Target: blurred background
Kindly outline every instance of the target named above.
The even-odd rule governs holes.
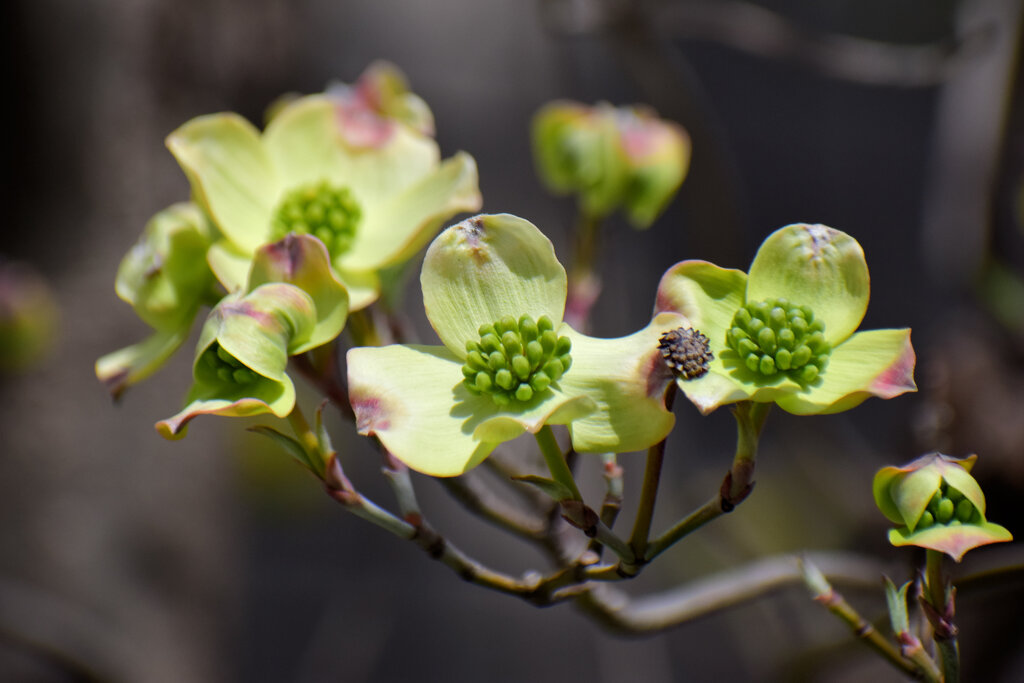
[[[619,681],[900,681],[798,586],[647,638],[616,639],[566,604],[544,610],[464,583],[415,548],[345,513],[309,476],[233,419],[199,419],[183,442],[164,442],[152,423],[177,411],[191,379],[186,352],[114,406],[91,369],[96,357],[142,338],[147,329],[112,291],[117,265],[152,213],[187,197],[188,183],[163,144],[165,135],[192,116],[230,109],[260,124],[265,106],[284,91],[317,92],[332,80],[351,82],[376,58],[395,62],[434,111],[443,156],[465,149],[478,160],[485,212],[514,212],[541,226],[565,261],[574,202],[546,194],[536,178],[529,149],[529,119],[542,104],[556,98],[648,104],[689,131],[694,145],[690,173],[677,198],[650,230],[639,235],[616,217],[607,224],[601,267],[606,289],[595,307],[594,334],[617,337],[645,326],[663,270],[687,257],[745,269],[765,235],[788,222],[821,222],[853,234],[868,254],[873,298],[863,327],[913,327],[920,392],[830,417],[796,418],[777,411],[768,419],[755,492],[740,510],[692,536],[626,588],[641,595],[770,553],[847,548],[872,554],[905,581],[921,557],[889,547],[869,489],[874,470],[931,451],[981,455],[975,472],[987,492],[990,518],[1024,535],[1024,234],[1021,223],[1024,164],[1024,82],[1020,66],[1021,0],[644,1],[612,0],[302,0],[40,0],[2,5],[10,129],[4,137],[4,204],[9,207],[0,254],[34,269],[49,286],[58,313],[48,354],[0,376],[0,681]],[[1020,571],[982,586],[965,578],[957,605],[966,680],[1024,681]],[[654,529],[662,529],[713,493],[731,459],[734,432],[727,410],[705,418],[679,400]],[[433,524],[460,546],[509,573],[545,565],[534,550],[465,515],[434,481],[415,480]],[[377,455],[339,419],[331,425],[348,474],[372,499],[391,506]],[[996,566],[1023,563],[1017,543],[972,552],[955,572],[966,577]],[[880,589],[847,595],[870,618],[883,616]],[[643,455],[625,455],[627,504],[636,498]],[[583,461],[585,495],[601,496],[598,466]],[[412,288],[407,305],[426,332],[419,295]]]

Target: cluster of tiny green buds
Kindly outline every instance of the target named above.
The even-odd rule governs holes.
[[[276,241],[289,234],[311,234],[325,244],[332,257],[344,253],[352,244],[362,213],[361,208],[347,188],[334,186],[326,181],[299,187],[288,192],[281,201],[273,217],[270,241]]]
[[[786,373],[793,379],[804,384],[813,383],[826,366],[832,349],[824,337],[824,324],[808,306],[797,306],[782,298],[747,303],[736,312],[726,336],[726,344],[738,354],[747,368],[769,378],[780,372]]]
[[[659,338],[658,347],[666,364],[672,369],[675,374],[689,380],[698,378],[708,373],[708,367],[714,356],[710,350],[708,338],[701,332],[692,328],[684,328],[680,327],[666,332]]]
[[[250,384],[257,379],[257,373],[245,366],[216,342],[206,350],[203,360],[222,382],[236,384],[242,386]]]
[[[919,530],[931,527],[935,525],[955,526],[968,523],[975,524],[982,522],[982,514],[965,495],[943,481],[939,490],[935,492],[928,504],[927,508],[922,514],[914,529]]]
[[[571,365],[571,339],[556,334],[552,320],[547,316],[542,316],[536,321],[528,315],[524,315],[517,321],[509,315],[494,324],[484,324],[478,329],[480,340],[466,342],[467,357],[462,369],[465,385],[472,393],[489,395],[498,406],[505,406],[514,401],[525,402],[547,389],[553,382],[557,382]]]

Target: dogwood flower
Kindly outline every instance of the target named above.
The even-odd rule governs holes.
[[[595,218],[602,218],[621,206],[632,224],[639,229],[649,227],[665,208],[680,186],[688,170],[690,155],[690,141],[685,131],[677,124],[660,119],[652,109],[640,106],[616,108],[604,102],[592,107],[569,101],[556,101],[546,105],[535,115],[533,125],[533,149],[539,175],[549,189],[558,194],[576,194],[582,212]]]
[[[351,108],[323,94],[300,98],[286,106],[271,120],[263,134],[242,117],[229,113],[201,116],[187,123],[168,136],[167,144],[190,180],[194,197],[208,213],[223,236],[209,249],[208,260],[218,279],[230,293],[243,289],[252,258],[258,248],[290,234],[311,234],[322,241],[330,254],[332,267],[349,292],[351,309],[358,310],[372,303],[381,294],[379,271],[405,261],[426,244],[445,220],[457,213],[480,207],[475,161],[463,152],[441,163],[436,141],[394,121],[373,120],[374,131],[365,130],[366,118],[349,116]]]
[[[672,311],[686,315],[693,329],[705,337],[710,360],[705,374],[688,379],[684,374],[677,379],[679,387],[704,415],[723,405],[739,401],[772,402],[794,414],[836,413],[852,408],[871,396],[890,398],[916,389],[913,379],[915,356],[908,329],[856,331],[865,313],[869,296],[868,270],[861,246],[846,233],[821,225],[794,224],[775,231],[760,247],[748,272],[721,268],[705,261],[684,261],[669,269],[660,282],[654,311]]]
[[[550,241],[530,222],[508,214],[478,216],[451,227],[436,238],[426,253],[421,278],[426,313],[443,346],[400,345],[351,349],[347,355],[350,396],[360,434],[375,435],[394,456],[413,469],[435,476],[456,476],[480,463],[498,444],[550,424],[567,424],[575,450],[582,452],[630,451],[645,448],[667,436],[675,420],[661,399],[671,377],[660,358],[656,343],[660,334],[684,322],[682,316],[666,312],[638,333],[618,339],[599,339],[580,334],[562,322],[567,290],[566,272],[556,258]]]

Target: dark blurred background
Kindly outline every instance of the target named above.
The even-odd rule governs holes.
[[[694,142],[690,175],[665,215],[641,235],[614,218],[607,226],[602,262],[605,290],[595,309],[595,334],[626,335],[647,323],[660,274],[673,263],[691,257],[745,269],[763,236],[789,222],[821,222],[849,232],[863,244],[871,268],[873,298],[864,327],[913,327],[921,392],[831,417],[797,418],[775,411],[767,425],[755,494],[738,510],[667,554],[627,588],[639,595],[770,553],[847,548],[872,553],[906,580],[918,555],[890,548],[869,488],[874,470],[931,451],[981,455],[975,472],[987,492],[990,518],[1024,535],[1024,239],[1020,217],[1024,142],[1024,82],[1018,68],[1022,11],[1020,0],[643,1],[399,0],[43,0],[4,3],[2,27],[9,127],[3,140],[5,223],[0,253],[32,264],[51,282],[61,311],[59,338],[48,363],[0,379],[0,681],[545,681],[900,680],[796,587],[645,639],[615,639],[567,605],[542,610],[464,583],[413,547],[345,513],[313,480],[233,419],[199,419],[184,442],[164,443],[151,425],[176,411],[191,379],[187,352],[113,406],[91,369],[96,357],[142,338],[146,328],[112,292],[116,266],[151,214],[187,196],[187,182],[163,144],[163,136],[194,115],[231,109],[260,124],[265,106],[285,91],[316,92],[332,80],[352,81],[375,58],[396,62],[433,110],[443,155],[466,149],[478,161],[485,212],[514,212],[541,226],[565,261],[574,203],[547,195],[533,173],[528,134],[531,114],[552,98],[649,104],[687,128]],[[1024,681],[1020,579],[982,588],[967,580],[958,603],[966,681]],[[661,530],[713,492],[732,455],[733,429],[727,410],[704,418],[679,401],[655,527]],[[433,481],[416,479],[433,523],[460,546],[512,573],[545,564],[530,548],[465,515]],[[391,506],[376,455],[339,419],[331,424],[349,474],[372,499]],[[1015,545],[973,551],[956,571],[963,576],[1022,559]],[[627,510],[638,489],[643,455],[626,455]],[[880,589],[848,595],[871,618],[883,615]],[[583,461],[585,494],[601,496],[597,465]],[[408,309],[423,324],[419,297],[412,289]]]

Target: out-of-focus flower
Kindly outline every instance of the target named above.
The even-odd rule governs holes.
[[[427,243],[445,220],[457,213],[480,208],[475,161],[463,152],[441,163],[437,142],[405,125],[386,121],[383,129],[351,114],[349,107],[328,96],[305,96],[283,107],[262,133],[235,113],[214,114],[193,119],[168,136],[167,144],[191,181],[193,193],[223,235],[208,251],[208,259],[216,276],[229,292],[243,289],[253,254],[259,247],[290,234],[311,234],[322,241],[330,254],[332,267],[348,290],[353,311],[365,307],[378,298],[381,289],[380,270],[403,263]]]
[[[364,71],[352,86],[334,82],[327,87],[326,94],[335,99],[345,108],[347,116],[356,117],[374,116],[385,121],[397,121],[424,135],[433,136],[435,131],[433,114],[424,100],[410,90],[405,74],[395,65],[386,61],[375,61]]]
[[[708,372],[694,377],[679,376],[678,385],[703,414],[710,413],[721,405],[746,400],[775,403],[794,414],[836,413],[852,408],[870,396],[890,398],[916,389],[913,379],[915,360],[909,329],[887,329],[855,332],[866,311],[869,295],[869,273],[861,246],[846,233],[821,225],[794,224],[777,230],[762,243],[748,272],[721,268],[704,261],[683,261],[667,271],[658,288],[655,312],[674,311],[685,315],[694,329],[706,337],[707,353],[714,357],[704,364]]]
[[[358,121],[360,125],[354,129],[370,139],[380,135],[386,135],[395,122],[405,125],[422,134],[433,137],[435,133],[433,114],[424,100],[410,90],[408,82],[403,72],[395,65],[387,61],[379,60],[370,64],[352,85],[338,81],[330,82],[323,93],[333,99],[343,108],[345,117]],[[276,99],[268,108],[264,118],[267,124],[289,105],[301,97],[299,93],[289,93]]]
[[[355,348],[348,352],[350,398],[361,434],[376,435],[393,455],[413,469],[435,476],[456,476],[480,463],[499,444],[527,432],[536,433],[546,424],[567,424],[575,450],[582,452],[630,451],[645,448],[665,437],[675,422],[661,399],[670,377],[656,348],[658,336],[684,322],[678,314],[662,314],[643,330],[621,339],[599,339],[582,335],[562,322],[567,290],[566,275],[548,239],[531,223],[511,215],[482,215],[446,229],[431,245],[425,257],[421,278],[426,314],[444,346],[395,345],[377,348]]]
[[[533,123],[533,149],[539,176],[553,193],[577,195],[581,211],[594,218],[602,218],[621,206],[634,227],[647,228],[659,216],[675,194],[687,173],[690,156],[690,139],[680,125],[658,118],[653,110],[640,106],[615,108],[605,102],[592,107],[570,101],[556,101],[545,106],[535,115]]]
[[[9,372],[29,370],[45,360],[52,349],[57,335],[59,311],[55,298],[48,283],[35,269],[24,263],[0,259],[0,371]]]
[[[885,467],[876,474],[873,483],[873,491],[876,504],[886,517],[900,526],[889,531],[889,541],[896,546],[913,545],[946,553],[958,562],[968,550],[982,545],[1013,540],[1010,532],[1002,526],[988,522],[985,517],[986,504],[982,490],[970,473],[977,456],[960,459],[938,453],[929,453],[902,467]]]

